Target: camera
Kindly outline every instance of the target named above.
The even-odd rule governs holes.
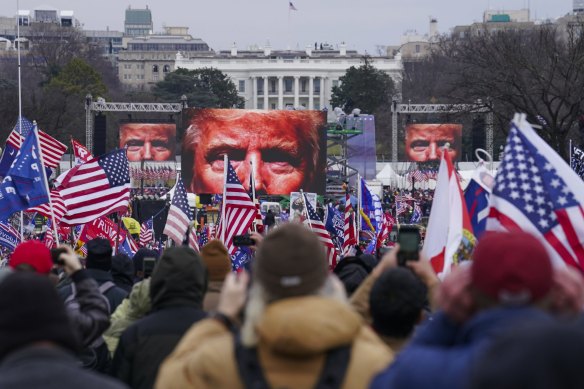
[[[255,245],[255,241],[251,238],[249,234],[244,234],[246,235],[237,235],[233,237],[233,245],[236,246],[251,246]]]
[[[144,278],[148,278],[151,276],[155,266],[156,262],[156,258],[154,257],[145,257],[143,260],[143,268]]]
[[[419,228],[416,226],[400,226],[398,234],[398,238],[397,240],[400,246],[397,256],[398,264],[400,266],[405,266],[407,261],[417,261],[419,258],[419,253],[421,238]]]
[[[55,248],[51,249],[51,257],[53,264],[59,265],[63,265],[65,263],[64,262],[61,258],[60,260],[60,255],[67,252],[68,251],[64,248]]]

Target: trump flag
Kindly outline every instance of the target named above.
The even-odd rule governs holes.
[[[498,171],[490,201],[490,209],[487,221],[487,230],[524,230],[539,237],[556,264],[566,264],[584,270],[584,211],[582,207],[584,200],[584,183],[570,167],[544,140],[540,138],[526,120],[524,115],[516,115],[512,123],[504,153],[504,158]]]

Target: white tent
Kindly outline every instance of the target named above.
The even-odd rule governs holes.
[[[376,176],[376,180],[381,182],[385,186],[389,186],[396,187],[399,181],[399,177],[388,162],[383,168]]]

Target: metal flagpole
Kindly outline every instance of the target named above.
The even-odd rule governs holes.
[[[225,244],[226,231],[227,219],[227,215],[225,214],[226,210],[226,188],[228,167],[228,163],[229,163],[227,155],[225,153],[224,158],[224,182],[222,208],[222,220],[221,224],[222,228],[221,234],[223,243]]]
[[[19,0],[17,0],[17,13],[16,17],[17,31],[17,40],[18,48],[17,46],[18,78],[18,96],[19,106],[18,127],[18,131],[22,139],[22,103],[21,80],[21,55],[20,48],[21,44],[20,37],[20,33]],[[24,232],[23,211],[20,211],[20,228],[21,238],[25,237],[24,236]],[[40,169],[45,169],[42,165]],[[50,198],[50,192],[49,194],[49,200]],[[40,147],[39,152],[40,154]]]
[[[311,231],[313,230],[310,217],[308,213],[307,207],[308,201],[306,194],[304,193],[302,189],[300,189],[300,192],[303,197],[304,205],[304,212],[307,219],[305,220],[308,220],[308,225]]]
[[[362,231],[362,221],[361,212],[362,192],[361,177],[359,173],[357,176],[357,197],[358,201],[357,208],[357,225],[358,231]]]
[[[252,193],[252,201],[255,207],[256,204],[255,185],[255,177],[254,170],[253,161],[250,160],[251,174],[251,180],[250,185]],[[257,232],[257,219],[256,221],[257,214],[255,218],[254,216],[253,224],[252,222],[254,232]]]
[[[53,230],[55,238],[55,242],[59,245],[59,242],[57,230],[57,226],[55,222],[55,218],[54,213],[50,190],[49,188],[48,181],[44,167],[43,155],[42,154],[36,121],[34,121],[32,130],[36,138],[36,144],[39,154],[39,158],[41,166],[39,167],[41,176],[43,177],[43,183],[47,192],[48,196]],[[22,223],[22,211],[21,213],[21,225]]]

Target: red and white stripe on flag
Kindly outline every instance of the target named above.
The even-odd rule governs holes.
[[[57,190],[50,190],[50,197],[52,205],[55,218],[55,223],[60,224],[61,220],[66,213],[67,209],[65,203],[62,198],[60,192]],[[37,212],[51,219],[51,208],[49,202],[41,205],[27,209],[26,212]]]
[[[338,254],[330,235],[324,224],[308,200],[305,193],[304,195],[304,202],[307,210],[308,218],[304,221],[305,225],[315,233],[323,244],[326,252],[330,270],[333,270],[336,266],[338,262]]]
[[[60,142],[46,133],[40,130],[38,130],[40,146],[44,165],[53,168],[57,167],[63,155],[67,149],[66,145]],[[16,131],[12,131],[7,139],[7,143],[11,144],[11,145],[19,150],[23,140],[23,137]]]
[[[442,155],[432,207],[426,232],[426,238],[424,242],[423,252],[430,261],[437,275],[443,277],[450,272],[452,268],[458,261],[470,258],[462,258],[460,252],[461,246],[469,247],[471,252],[475,242],[465,200],[449,153],[444,152]]]
[[[197,251],[197,252],[200,251],[198,239],[195,227],[192,227],[189,236],[189,247],[190,247]]]
[[[584,183],[570,167],[533,129],[523,115],[516,115],[511,126],[503,160],[495,178],[495,183],[490,199],[490,208],[486,230],[511,230],[520,229],[531,233],[540,238],[555,264],[572,266],[584,272]]]
[[[343,231],[344,237],[342,248],[343,255],[347,255],[349,249],[357,244],[356,235],[355,222],[355,218],[350,199],[350,196],[347,192],[346,196]]]

